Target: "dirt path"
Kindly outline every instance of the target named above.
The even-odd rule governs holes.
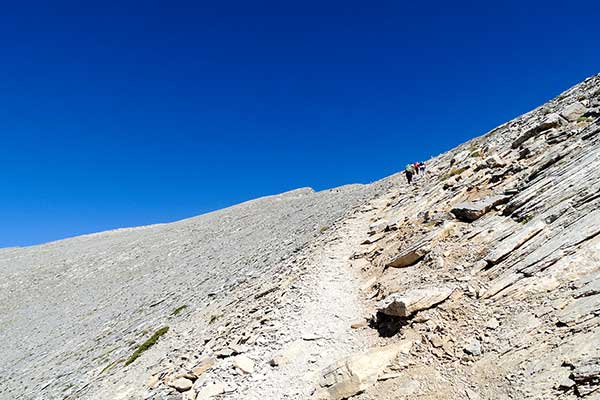
[[[281,339],[282,349],[273,356],[282,363],[264,375],[264,380],[242,395],[244,399],[307,399],[315,388],[316,373],[337,360],[367,347],[369,339],[365,331],[351,329],[351,324],[362,318],[366,313],[359,289],[362,283],[357,272],[352,269],[350,258],[357,249],[367,230],[370,222],[368,213],[358,213],[342,222],[323,237],[323,246],[316,250],[309,265],[307,274],[297,283],[295,300],[282,310],[282,324],[287,327],[286,332]]]

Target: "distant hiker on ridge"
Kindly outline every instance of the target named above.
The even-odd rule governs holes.
[[[413,164],[408,164],[405,168],[405,172],[408,183],[409,184],[413,183],[412,182],[413,176],[415,172],[415,169]]]

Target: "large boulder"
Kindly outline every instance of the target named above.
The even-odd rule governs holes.
[[[495,195],[484,199],[473,202],[465,202],[457,204],[452,208],[451,213],[458,219],[462,221],[469,222],[475,221],[487,213],[494,207],[508,202],[511,196],[499,195]]]
[[[364,353],[348,357],[330,366],[322,371],[320,375],[319,389],[312,398],[315,400],[340,400],[349,398],[365,390],[377,382],[378,377],[382,374],[387,366],[401,353],[407,354],[416,340],[418,340],[418,334],[411,334],[405,339],[397,343],[382,347],[372,349]]]
[[[454,287],[445,286],[440,287],[433,287],[429,288],[412,290],[405,293],[396,293],[392,294],[377,304],[377,311],[389,316],[407,318],[419,311],[428,309],[444,301],[452,295]]]
[[[584,105],[579,102],[574,102],[576,103],[571,104],[563,109],[560,113],[560,115],[569,121],[575,121],[586,113],[587,109]]]

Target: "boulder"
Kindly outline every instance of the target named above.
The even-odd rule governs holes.
[[[571,122],[575,121],[580,117],[584,115],[587,109],[584,105],[579,102],[574,102],[576,103],[571,104],[563,109],[559,114],[566,119]]]
[[[376,307],[377,311],[389,316],[394,316],[403,318],[407,318],[411,316],[415,313],[422,310],[428,309],[446,300],[454,291],[454,287],[442,287],[444,286],[421,289],[416,289],[408,291],[405,293],[395,293],[387,297],[378,303]]]
[[[370,236],[362,242],[360,243],[363,245],[373,244],[382,239],[386,236],[386,233],[385,232],[381,232],[377,234],[370,234]]]
[[[475,221],[487,213],[494,207],[508,202],[511,196],[499,195],[495,195],[482,200],[480,200],[473,202],[465,202],[457,204],[452,208],[451,213],[458,219],[462,221],[469,222]]]
[[[408,354],[417,337],[411,337],[394,344],[379,348],[375,348],[363,353],[346,358],[328,367],[321,372],[321,376],[319,384],[320,388],[313,397],[313,399],[330,400],[340,400],[349,398],[365,390],[376,383],[378,379],[384,372],[386,367],[401,353]]]

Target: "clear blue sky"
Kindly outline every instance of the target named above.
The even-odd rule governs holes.
[[[260,196],[305,186],[323,189],[348,183],[373,181],[401,169],[408,161],[436,155],[542,103],[577,82],[600,71],[600,2],[488,2],[322,1],[235,1],[136,1],[70,2],[52,1],[4,3],[0,19],[0,182],[0,246],[28,245],[101,230],[177,220]]]

